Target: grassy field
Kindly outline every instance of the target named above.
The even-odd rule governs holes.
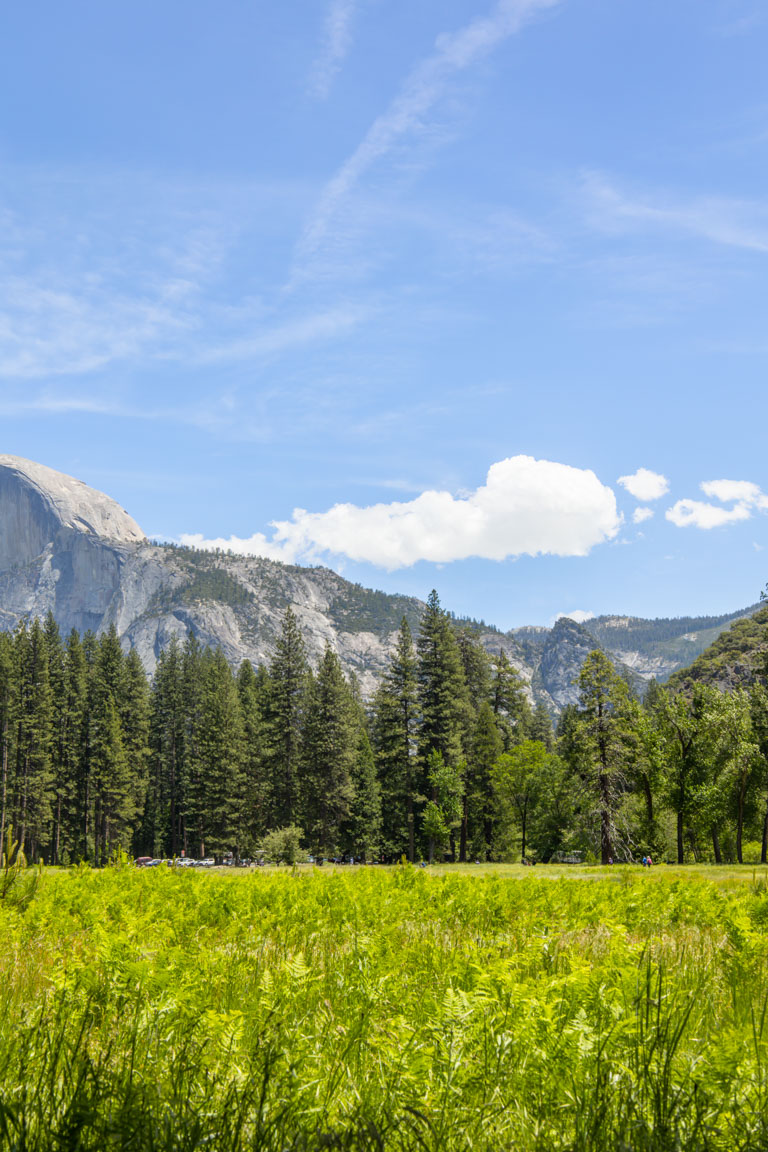
[[[47,874],[26,909],[0,902],[0,1146],[4,1149],[140,1150],[489,1149],[643,1152],[647,1150],[762,1150],[768,1149],[768,889],[763,869],[629,868],[446,868],[275,869],[229,875],[161,869],[73,870]]]

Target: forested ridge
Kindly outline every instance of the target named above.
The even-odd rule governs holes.
[[[135,651],[123,652],[116,631],[61,636],[52,615],[0,635],[0,834],[11,828],[31,860],[104,863],[116,849],[158,857],[248,856],[265,849],[273,858],[286,849],[370,859],[547,859],[575,852],[607,862],[646,853],[678,859],[740,859],[768,852],[768,667],[764,656],[752,660],[749,681],[724,692],[697,681],[663,688],[653,683],[642,704],[602,651],[591,652],[578,678],[579,703],[564,710],[555,733],[545,707],[530,708],[522,681],[502,650],[488,656],[471,628],[459,626],[432,592],[414,635],[403,617],[394,654],[374,698],[366,703],[329,646],[315,669],[310,667],[296,616],[287,610],[270,664],[254,668],[246,660],[235,673],[221,651],[202,647],[193,637],[164,651],[150,682]],[[768,610],[749,620],[751,631],[768,631]]]

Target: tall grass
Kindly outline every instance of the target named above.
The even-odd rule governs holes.
[[[0,902],[0,1141],[4,1150],[157,1150],[462,1149],[577,1150],[763,1150],[767,1149],[768,894],[761,887],[633,874],[624,882],[437,876],[406,868],[229,876],[113,869],[46,875],[26,908]]]

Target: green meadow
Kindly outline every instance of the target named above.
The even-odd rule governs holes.
[[[278,869],[233,874],[125,867],[47,871],[25,902],[23,874],[0,900],[0,1142],[3,1149],[137,1150],[483,1149],[550,1150],[764,1150],[768,1145],[768,890],[763,869],[522,867]]]

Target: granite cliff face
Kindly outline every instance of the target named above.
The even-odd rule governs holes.
[[[41,465],[17,457],[0,455],[0,622],[4,628],[13,627],[21,616],[43,614],[50,609],[64,629],[98,628],[110,604],[119,593],[125,561],[144,541],[143,533],[133,519],[109,497],[72,478]]]
[[[22,458],[0,455],[0,629],[12,629],[19,620],[52,612],[64,634],[72,629],[100,631],[114,624],[125,647],[135,647],[148,671],[153,672],[159,654],[175,634],[181,641],[193,631],[202,643],[220,647],[234,666],[246,658],[255,664],[269,660],[287,605],[297,614],[311,660],[317,663],[327,642],[338,654],[347,671],[358,676],[363,693],[370,696],[387,664],[401,619],[406,615],[415,633],[423,604],[417,599],[368,590],[352,584],[328,569],[289,566],[263,559],[214,554],[149,543],[134,520],[109,497],[68,476]],[[656,622],[605,616],[584,626],[562,618],[551,628],[531,627],[505,632],[473,628],[489,653],[503,649],[526,683],[531,698],[544,702],[554,714],[577,699],[577,677],[587,653],[602,645],[617,663],[636,672],[639,684],[656,674],[660,679],[691,662],[736,615],[698,620]]]

